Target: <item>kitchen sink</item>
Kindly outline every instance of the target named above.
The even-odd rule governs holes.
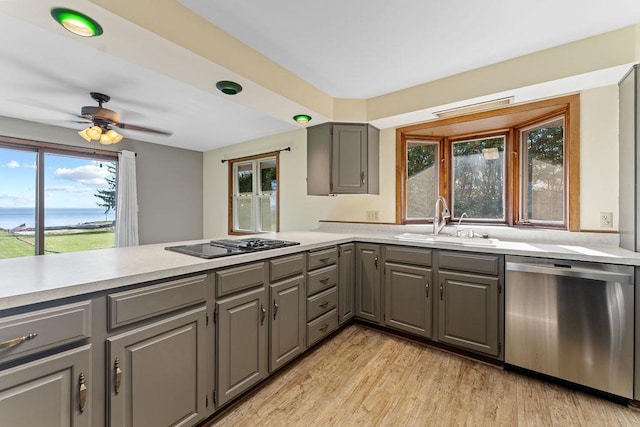
[[[416,241],[435,243],[444,243],[465,246],[470,246],[493,247],[497,246],[498,239],[479,238],[461,237],[438,234],[437,235],[431,234],[407,233],[402,233],[404,234],[393,236],[399,240]]]

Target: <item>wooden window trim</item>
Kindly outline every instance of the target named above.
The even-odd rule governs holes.
[[[508,158],[505,165],[505,177],[508,181],[505,188],[505,222],[499,222],[510,226],[525,226],[519,223],[519,193],[520,189],[519,174],[520,137],[518,129],[541,121],[547,118],[564,114],[565,122],[565,184],[566,222],[564,226],[535,223],[526,227],[559,228],[580,232],[580,182],[579,178],[580,138],[580,94],[572,94],[559,97],[526,103],[468,115],[426,122],[396,129],[396,224],[416,223],[421,221],[408,221],[406,215],[407,140],[430,139],[442,138],[441,151],[440,193],[450,200],[451,158],[445,150],[451,146],[449,140],[487,135],[491,133],[507,132],[506,151],[508,147]],[[464,132],[455,132],[456,128],[465,129],[474,123],[484,123],[492,120],[496,123],[501,123],[511,118],[518,121],[507,126],[501,125],[476,129]]]
[[[233,230],[233,195],[234,175],[233,171],[235,163],[258,160],[265,158],[275,157],[276,163],[276,231],[277,233],[280,229],[280,181],[279,177],[280,173],[280,165],[279,156],[280,150],[266,153],[238,158],[228,160],[228,209],[227,208],[228,216],[228,235],[245,235],[254,234],[257,232],[243,232]]]

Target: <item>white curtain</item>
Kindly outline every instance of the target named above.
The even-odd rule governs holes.
[[[139,244],[138,233],[138,213],[135,152],[123,151],[119,155],[117,186],[116,221],[116,247],[136,246]]]

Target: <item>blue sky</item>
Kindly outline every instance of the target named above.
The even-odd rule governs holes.
[[[100,168],[100,161],[50,154],[46,154],[45,159],[45,208],[97,208],[98,199],[93,195],[97,189],[106,188],[107,184],[104,178],[108,176],[107,164],[103,162]],[[36,198],[36,153],[32,152],[0,148],[0,208],[34,207]]]

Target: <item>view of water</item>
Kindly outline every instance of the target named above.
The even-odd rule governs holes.
[[[45,227],[57,226],[74,225],[88,222],[101,221],[113,221],[115,218],[115,213],[112,209],[106,216],[103,208],[52,208],[50,209],[45,209]],[[25,224],[27,228],[31,228],[35,227],[35,208],[0,208],[0,228],[9,229]]]

